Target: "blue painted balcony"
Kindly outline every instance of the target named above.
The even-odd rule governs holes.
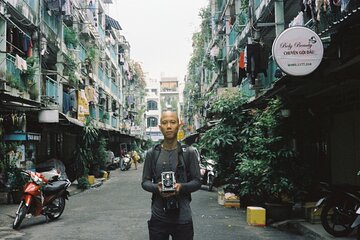
[[[117,117],[112,116],[111,121],[111,125],[112,127],[117,129],[118,127],[118,121]]]
[[[238,25],[234,24],[229,34],[229,47],[232,47],[235,43],[237,35],[238,35],[237,26]]]
[[[255,95],[255,91],[252,89],[251,88],[249,79],[244,79],[240,86],[241,92],[244,96],[249,97],[254,97]]]
[[[116,64],[117,61],[117,57],[114,47],[110,46],[109,49],[111,57]]]
[[[78,54],[78,57],[81,62],[84,62],[86,58],[87,54],[87,51],[85,47],[80,42],[79,44],[79,48],[80,50]]]
[[[97,109],[96,105],[91,105],[93,104],[89,105],[89,109],[90,117],[93,119],[97,119]]]
[[[43,19],[46,25],[52,30],[55,35],[58,35],[59,24],[61,23],[60,18],[60,17],[54,14],[50,16],[48,13],[43,7],[42,12]]]
[[[98,111],[99,109],[99,120],[98,118],[99,121],[104,123],[105,121],[104,116],[104,112],[105,112],[103,107],[99,107]]]
[[[112,81],[111,82],[111,90],[112,94],[113,94],[118,97],[119,96],[118,89],[117,85]]]
[[[98,70],[98,76],[99,80],[104,82],[105,80],[104,81],[105,77],[105,74],[103,69],[99,67]]]
[[[24,89],[25,89],[25,83],[22,81],[20,76],[21,72],[15,65],[15,57],[10,54],[7,54],[6,57],[6,70],[8,75],[11,76],[12,76],[11,81],[11,82],[6,83],[12,87],[18,88],[19,90]],[[11,79],[6,79],[9,80]]]
[[[99,35],[101,39],[105,39],[105,35],[106,37],[105,32],[105,31],[101,25],[99,23],[98,28]]]
[[[109,77],[105,74],[104,75],[104,80],[103,81],[106,86],[110,88],[111,88],[110,82],[111,83],[112,82]]]
[[[45,92],[46,96],[50,97],[54,102],[58,103],[58,85],[57,81],[53,79],[48,76],[46,76],[45,85]]]

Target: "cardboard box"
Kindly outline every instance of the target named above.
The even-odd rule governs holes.
[[[248,206],[247,209],[247,222],[249,225],[258,226],[265,226],[266,224],[266,211],[264,208],[260,207],[252,206]]]
[[[314,211],[315,209],[316,202],[308,202],[304,204],[305,213],[305,217],[307,221],[313,224],[320,223],[321,223],[321,208],[316,211]]]
[[[223,203],[224,207],[231,208],[240,208],[240,200],[236,199],[237,200],[229,200],[225,199],[224,204]]]

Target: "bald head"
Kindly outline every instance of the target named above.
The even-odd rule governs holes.
[[[176,112],[168,110],[161,113],[160,123],[159,127],[163,135],[165,140],[176,140],[178,129],[179,131],[179,119]]]
[[[168,117],[168,116],[175,117],[178,123],[179,123],[179,119],[176,111],[170,110],[166,110],[161,113],[160,122],[161,122],[163,118]]]

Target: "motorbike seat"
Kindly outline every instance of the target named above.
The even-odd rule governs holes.
[[[68,183],[68,182],[64,180],[59,180],[61,181],[50,182],[44,186],[42,187],[42,191],[44,195],[50,195],[60,191],[61,190],[63,190]]]

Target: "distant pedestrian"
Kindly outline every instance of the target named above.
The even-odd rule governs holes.
[[[147,191],[152,193],[151,218],[148,222],[149,236],[149,240],[168,240],[171,235],[173,240],[192,240],[194,235],[192,216],[190,205],[191,199],[191,192],[197,191],[201,187],[199,166],[194,148],[182,146],[177,140],[177,135],[179,128],[179,120],[175,111],[166,111],[161,114],[160,124],[159,127],[164,137],[164,141],[147,151],[145,159],[142,180],[142,188]],[[173,174],[175,177],[175,184],[172,184]]]

